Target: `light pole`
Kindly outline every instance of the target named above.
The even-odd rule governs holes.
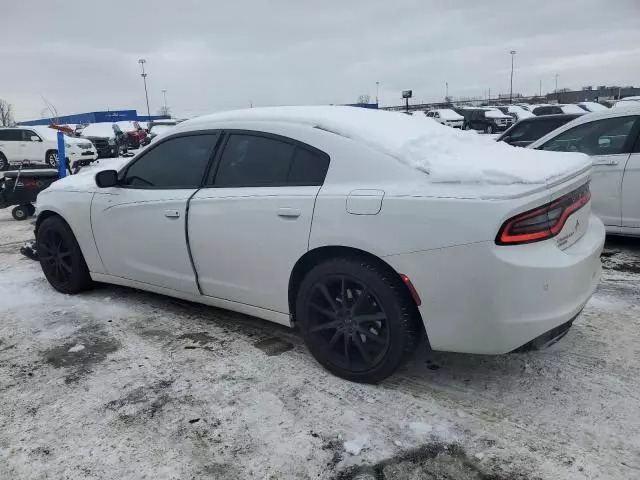
[[[148,115],[148,119],[150,122],[150,112],[148,94],[146,80],[147,75],[145,71],[144,65],[147,61],[144,59],[139,59],[138,62],[141,66],[142,71],[141,76],[142,76],[144,85],[146,102]]]
[[[168,112],[166,94],[167,90],[165,89],[162,90],[163,95],[164,107],[164,111],[165,115],[168,115]]]
[[[510,51],[511,57],[511,70],[510,91],[510,103],[512,103],[513,97],[513,84],[514,64],[514,58],[516,53],[515,49]]]
[[[559,104],[559,99],[558,84],[558,80],[559,74],[555,74],[555,84],[556,100]]]
[[[379,106],[379,86],[380,82],[378,81],[376,81],[376,105]]]
[[[539,96],[542,97],[542,80],[540,80],[539,87]]]
[[[446,90],[445,97],[445,101],[448,101],[449,93],[448,95],[449,87],[448,82],[445,82]]]

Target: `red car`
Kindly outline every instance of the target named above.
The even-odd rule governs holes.
[[[138,121],[118,121],[117,124],[120,128],[127,136],[128,144],[129,148],[135,149],[148,144],[150,140],[148,137],[148,133],[141,126]]]

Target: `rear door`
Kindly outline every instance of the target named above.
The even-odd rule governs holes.
[[[107,274],[191,294],[199,294],[196,278],[188,250],[186,225],[188,201],[201,186],[219,134],[214,132],[199,134],[195,133],[169,138],[151,147],[129,165],[121,175],[120,184],[115,187],[100,189],[94,196],[91,207],[91,223],[96,244]]]
[[[561,133],[541,146],[541,150],[576,152],[580,152],[591,156],[593,163],[593,170],[591,183],[592,203],[592,211],[601,218],[605,225],[614,226],[621,226],[622,210],[621,194],[622,190],[623,177],[633,139],[630,135],[637,120],[638,116],[621,116],[621,117],[601,119],[579,125]]]
[[[329,156],[317,149],[284,137],[252,131],[230,131],[226,136],[223,149],[207,183],[191,200],[189,210],[189,242],[202,294],[284,313],[288,312],[288,281],[294,265],[307,250],[315,201],[328,169]]]
[[[0,130],[0,150],[6,158],[9,163],[17,163],[22,160],[21,156],[22,148],[21,146],[22,142],[22,130],[20,129],[9,128],[9,129]]]
[[[622,187],[622,225],[625,227],[640,228],[640,132],[640,120],[638,120],[634,128],[635,129],[636,137],[634,144],[625,168]]]

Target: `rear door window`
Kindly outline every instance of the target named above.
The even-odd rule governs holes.
[[[22,130],[18,129],[8,129],[4,130],[0,130],[0,141],[22,141]]]

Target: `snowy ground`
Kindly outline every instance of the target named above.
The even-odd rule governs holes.
[[[557,345],[543,352],[490,357],[420,352],[407,367],[379,387],[348,383],[323,372],[294,333],[260,320],[127,289],[103,286],[75,298],[58,294],[45,282],[38,264],[19,256],[18,247],[31,236],[31,224],[13,221],[7,209],[0,211],[0,478],[131,479],[489,479],[640,479],[640,307],[640,242],[612,240],[604,254],[605,276],[597,293],[568,335]]]

